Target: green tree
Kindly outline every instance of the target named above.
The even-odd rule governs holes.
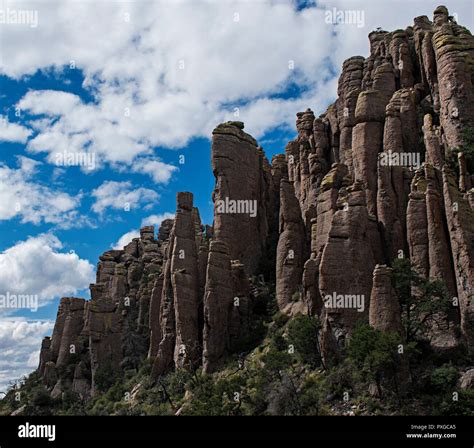
[[[402,316],[407,342],[413,341],[422,337],[426,337],[428,331],[434,323],[440,323],[445,320],[450,308],[450,302],[446,288],[441,280],[432,280],[421,277],[412,267],[410,260],[405,258],[400,258],[393,261],[393,285],[402,309]]]
[[[474,172],[474,127],[468,127],[463,129],[461,133],[461,137],[463,141],[463,145],[459,147],[452,150],[450,156],[449,165],[453,168],[458,168],[458,153],[463,152],[465,156],[469,172]]]
[[[53,404],[53,400],[50,395],[48,391],[42,386],[37,386],[39,387],[35,388],[32,394],[32,403],[34,406],[41,407],[47,407],[52,405]]]
[[[449,391],[455,386],[457,382],[459,377],[459,373],[458,369],[451,364],[444,364],[444,365],[434,370],[431,375],[431,384],[433,388],[436,392],[444,392]]]
[[[375,382],[380,396],[382,395],[382,383],[385,377],[391,379],[397,389],[396,378],[396,373],[400,365],[400,356],[398,352],[398,348],[402,341],[400,337],[397,333],[385,332],[375,329],[367,324],[359,324],[354,331],[349,342],[348,349],[348,354],[358,368],[362,370],[369,378]]]
[[[95,370],[94,381],[97,387],[100,391],[104,392],[111,388],[116,382],[118,378],[117,369],[114,369],[111,362],[107,362]]]
[[[288,342],[294,346],[295,352],[301,361],[310,365],[313,367],[318,366],[320,363],[319,342],[318,335],[320,327],[320,323],[317,318],[305,315],[297,315],[288,323]]]

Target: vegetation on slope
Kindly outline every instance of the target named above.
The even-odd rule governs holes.
[[[346,348],[344,360],[337,365],[325,370],[319,356],[319,334],[320,324],[317,318],[301,315],[290,318],[278,312],[274,313],[274,295],[270,294],[261,306],[262,311],[254,325],[254,334],[243,346],[255,345],[251,350],[232,354],[224,367],[214,374],[207,375],[198,370],[192,373],[185,370],[174,371],[154,382],[150,380],[151,364],[146,359],[139,369],[125,371],[121,377],[105,371],[99,388],[103,391],[85,404],[70,390],[53,400],[34,373],[10,390],[0,404],[0,414],[10,414],[21,407],[22,414],[35,415],[56,414],[77,415],[327,415],[427,414],[432,415],[474,415],[474,390],[461,390],[457,387],[462,368],[470,362],[461,356],[450,362],[431,350],[423,337],[426,312],[438,311],[446,306],[440,293],[442,286],[439,282],[421,281],[406,260],[394,264],[394,285],[398,294],[405,294],[400,301],[405,310],[405,324],[412,340],[404,345],[407,364],[401,363],[398,350],[402,342],[399,335],[392,333],[383,333],[363,323],[358,326]],[[412,292],[414,284],[421,295],[420,303],[413,305]],[[409,368],[411,381],[402,385],[402,369]],[[425,304],[424,300],[439,304],[435,310]],[[411,312],[407,322],[406,308],[409,304]]]

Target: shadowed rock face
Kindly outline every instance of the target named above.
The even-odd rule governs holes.
[[[337,204],[338,210],[334,213],[327,243],[323,249],[319,269],[319,289],[326,306],[327,315],[337,339],[341,346],[359,321],[366,320],[368,315],[370,296],[372,285],[372,274],[375,264],[375,260],[370,241],[370,224],[363,183],[357,182],[346,189],[340,189]],[[342,305],[327,302],[328,298],[336,298],[341,297],[356,298],[360,306],[343,301]]]
[[[221,365],[230,347],[230,319],[232,315],[233,296],[231,266],[230,259],[226,245],[219,240],[211,241],[208,261],[206,281],[206,288],[204,298],[204,333],[203,368],[205,372],[211,372]]]
[[[469,125],[472,126],[474,122],[474,96],[472,80],[472,61],[468,58],[473,56],[474,50],[473,37],[468,30],[449,19],[449,13],[445,7],[441,6],[434,11],[432,44],[435,53],[440,101],[440,122],[443,128],[446,145],[450,148],[459,147],[463,142],[461,136],[462,129]]]
[[[176,342],[174,356],[175,365],[178,368],[197,364],[199,357],[198,300],[199,287],[198,260],[196,241],[195,221],[193,211],[193,195],[189,193],[179,193],[177,197],[177,209],[174,227],[174,241],[171,259],[171,279],[174,295],[174,302],[176,326]]]
[[[443,171],[443,189],[445,201],[446,213],[456,280],[456,284],[459,303],[461,330],[468,348],[472,352],[474,349],[474,212],[471,206],[462,193],[458,190],[454,175],[445,168]]]
[[[379,330],[386,332],[393,332],[402,333],[401,315],[400,310],[400,305],[393,289],[391,276],[392,270],[384,265],[376,265],[373,274],[373,286],[371,294],[371,301],[369,317],[369,321],[370,325]]]
[[[410,259],[415,270],[422,276],[426,278],[429,276],[429,248],[426,201],[426,184],[423,170],[418,170],[414,177],[412,183],[407,210],[407,235]]]
[[[301,283],[304,261],[306,260],[305,231],[298,202],[294,194],[294,190],[292,184],[283,178],[280,185],[280,235],[277,248],[276,269],[276,291],[278,306],[289,313],[291,308],[301,301],[299,286]]]
[[[451,297],[459,301],[440,326],[431,329],[433,349],[474,351],[474,230],[472,177],[464,153],[459,154],[455,173],[446,167],[454,149],[462,144],[462,130],[474,125],[473,78],[474,39],[468,31],[451,19],[445,7],[438,7],[432,22],[425,16],[414,18],[414,26],[392,32],[376,31],[369,34],[370,55],[352,57],[344,62],[339,80],[337,100],[318,118],[311,109],[296,114],[296,136],[270,164],[255,139],[245,132],[242,122],[220,123],[213,131],[211,150],[212,169],[215,179],[213,225],[202,225],[191,193],[178,193],[176,219],[163,221],[156,237],[154,227],[142,227],[140,235],[121,250],[109,250],[99,257],[96,282],[91,287],[91,300],[62,298],[52,336],[43,340],[38,371],[53,396],[60,396],[64,381],[72,382],[73,389],[84,398],[96,393],[103,375],[137,367],[148,356],[154,380],[176,368],[217,370],[249,334],[259,285],[275,281],[276,300],[281,313],[305,313],[321,318],[321,356],[326,367],[335,363],[343,356],[342,348],[359,321],[368,322],[378,330],[401,332],[400,307],[391,285],[393,259],[407,256],[420,276],[443,281]],[[71,378],[62,377],[65,366]],[[460,335],[452,330],[459,323]]]
[[[164,272],[163,277],[158,278],[153,294],[152,310],[155,317],[152,330],[152,345],[149,352],[151,359],[156,354],[153,367],[153,375],[158,376],[164,373],[172,367],[192,369],[196,368],[199,362],[200,355],[199,302],[199,269],[198,242],[201,237],[202,229],[193,207],[193,195],[189,193],[177,193],[177,211],[170,234],[170,238],[165,257]],[[154,330],[160,335],[161,339],[157,347]],[[158,289],[161,285],[161,298]],[[159,317],[157,321],[158,311],[160,306]]]
[[[228,248],[231,259],[237,259],[244,263],[249,274],[254,274],[265,246],[265,241],[268,234],[268,212],[271,177],[270,165],[254,139],[243,131],[243,124],[239,122],[227,122],[216,127],[213,133],[211,155],[212,167],[216,182],[213,194],[214,208],[214,230],[215,238],[224,242]]]
[[[49,346],[50,353],[49,360],[54,362],[58,365],[64,364],[67,360],[68,355],[75,350],[70,346],[76,344],[77,339],[81,332],[84,323],[83,320],[84,309],[86,300],[77,298],[62,298],[60,302],[56,320]],[[48,344],[45,339],[42,349],[46,349]]]
[[[161,340],[163,335],[160,323],[160,314],[162,298],[162,293],[164,280],[164,276],[160,275],[155,281],[151,296],[150,303],[149,321],[150,335],[150,343],[148,357],[152,359],[156,357]]]

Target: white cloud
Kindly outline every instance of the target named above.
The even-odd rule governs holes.
[[[0,358],[0,392],[5,392],[11,383],[30,373],[37,368],[39,361],[39,354],[42,337],[50,335],[53,328],[54,322],[50,321],[32,320],[27,320],[23,318],[3,318],[0,322],[0,352],[3,354]]]
[[[115,168],[121,171],[129,170],[133,172],[147,174],[157,183],[168,183],[173,173],[178,169],[174,166],[163,162],[158,158],[153,156],[150,146],[139,141],[144,136],[134,135],[134,131],[130,127],[129,118],[125,117],[122,110],[122,115],[116,116],[117,109],[113,108],[109,111],[104,112],[104,116],[99,116],[98,112],[104,110],[100,107],[83,103],[79,96],[60,91],[46,90],[42,91],[30,91],[18,103],[19,108],[39,117],[30,121],[30,125],[40,132],[28,142],[27,149],[33,153],[47,152],[47,160],[51,163],[55,163],[58,154],[69,153],[82,153],[86,152],[94,155],[97,160],[96,164],[100,166],[102,161],[110,163]],[[59,117],[57,121],[44,116]],[[144,154],[149,157],[138,157]]]
[[[135,209],[139,207],[148,208],[158,201],[159,196],[154,190],[143,188],[132,189],[132,184],[128,181],[124,182],[106,181],[90,193],[95,198],[95,202],[92,207],[93,212],[101,214],[108,208],[127,210]]]
[[[327,11],[335,8],[340,11],[359,11],[363,13],[364,24],[361,28],[354,24],[340,24],[334,27],[335,33],[335,50],[329,55],[336,69],[340,72],[343,61],[348,58],[356,55],[369,56],[368,34],[378,28],[390,31],[406,28],[413,25],[413,19],[418,16],[426,15],[431,21],[433,17],[433,12],[439,5],[446,4],[450,13],[456,15],[460,24],[466,26],[472,30],[474,26],[474,12],[471,0],[451,0],[445,3],[439,0],[388,0],[383,1],[377,0],[322,0],[318,6]]]
[[[336,93],[335,70],[339,72],[344,59],[358,54],[367,55],[369,50],[367,35],[378,26],[391,30],[411,25],[415,16],[424,14],[431,16],[439,1],[324,0],[300,11],[295,10],[296,1],[280,2],[230,0],[226,1],[202,0],[196,5],[189,1],[163,2],[84,2],[62,1],[33,3],[39,14],[38,28],[6,27],[2,32],[3,74],[17,78],[41,68],[52,68],[60,72],[67,67],[62,77],[68,78],[71,61],[86,74],[84,85],[93,96],[93,102],[86,103],[73,94],[47,91],[27,93],[19,103],[22,108],[38,115],[38,122],[29,122],[40,132],[28,144],[28,150],[51,152],[64,148],[92,150],[105,161],[131,165],[138,156],[153,156],[156,147],[180,147],[196,137],[208,137],[216,123],[234,118],[234,106],[241,104],[238,118],[245,122],[248,130],[258,138],[279,125],[294,128],[295,112],[310,106],[317,113],[323,112]],[[364,13],[364,26],[345,24],[334,26],[325,22],[327,11],[335,7],[339,10],[358,10]],[[451,0],[449,7],[463,25],[473,26],[472,0]],[[276,97],[294,83],[301,89],[295,98]],[[167,181],[172,168],[166,168],[164,176],[155,175],[155,181]],[[55,116],[57,120],[46,122],[44,116]],[[289,69],[290,62],[294,64],[294,70]]]
[[[4,116],[0,115],[0,141],[11,142],[25,143],[32,132],[31,130],[21,125],[14,123],[9,122],[8,118]]]
[[[135,238],[139,238],[141,233],[137,230],[132,230],[122,235],[116,243],[112,245],[112,248],[121,250]]]
[[[75,197],[63,192],[54,190],[49,187],[33,181],[33,176],[41,163],[25,157],[19,157],[20,168],[14,169],[0,163],[0,220],[8,220],[18,216],[22,223],[38,224],[43,223],[55,224],[61,227],[70,227],[84,224],[86,218],[79,216],[77,209],[80,203],[80,196]]]
[[[168,219],[173,219],[175,216],[175,214],[170,212],[165,212],[161,214],[151,215],[142,219],[141,223],[141,227],[153,225],[155,226],[155,230],[158,230],[163,220]],[[127,244],[131,242],[133,238],[137,238],[141,235],[138,229],[134,229],[122,235],[117,242],[110,246],[114,249],[123,249]]]
[[[156,157],[157,147],[183,147],[194,137],[208,137],[218,122],[237,118],[245,122],[247,130],[258,138],[280,125],[294,129],[295,113],[310,107],[319,114],[336,95],[335,70],[339,72],[344,59],[358,54],[367,55],[369,51],[367,35],[377,27],[391,30],[411,25],[415,16],[432,13],[439,1],[324,0],[300,11],[295,10],[296,1],[278,2],[230,0],[226,1],[202,0],[196,5],[189,1],[163,2],[84,2],[64,1],[33,3],[39,14],[38,28],[6,27],[2,32],[3,74],[17,78],[44,68],[56,70],[67,81],[72,61],[86,76],[84,86],[94,98],[87,103],[77,96],[66,92],[29,91],[18,106],[38,116],[28,124],[39,132],[28,143],[28,150],[50,154],[65,149],[94,152],[101,161],[109,162],[119,168],[122,163],[132,171],[151,175],[156,182],[167,182],[175,168],[161,165],[157,173],[139,162],[141,156]],[[331,25],[326,22],[326,12],[332,9],[361,11],[364,19],[362,28],[352,24]],[[449,7],[460,23],[473,27],[472,0],[451,0]],[[295,98],[278,97],[294,84],[300,88]],[[240,105],[239,118],[234,115],[236,105]]]
[[[291,3],[253,2],[230,1],[226,2],[200,1],[198,7],[191,7],[189,2],[152,2],[144,3],[100,2],[96,4],[78,2],[38,3],[39,25],[36,29],[6,30],[4,37],[4,60],[9,62],[0,68],[7,76],[16,77],[32,73],[39,68],[52,67],[60,70],[73,59],[86,76],[85,85],[94,96],[94,102],[86,103],[70,93],[29,91],[18,103],[19,108],[36,115],[40,123],[30,122],[40,132],[27,144],[30,151],[51,153],[62,148],[83,149],[94,152],[108,162],[126,164],[152,176],[156,182],[167,182],[174,168],[153,163],[159,170],[154,174],[148,165],[132,164],[139,155],[153,156],[154,147],[181,147],[194,137],[208,137],[217,123],[234,118],[234,103],[255,101],[261,98],[284,92],[289,84],[297,82],[306,86],[310,96],[321,103],[312,106],[323,108],[328,95],[318,96],[316,87],[324,85],[313,74],[325,72],[324,61],[332,47],[330,26],[323,26],[323,11],[313,8],[298,12]],[[280,124],[264,115],[253,114],[253,124],[247,123],[249,130],[255,129],[259,134]],[[293,124],[295,111],[290,99],[284,119]],[[242,106],[239,118],[247,122],[246,108]],[[47,124],[44,116],[54,116],[58,119]],[[286,107],[286,100],[281,100],[279,106]],[[290,61],[294,62],[295,70],[289,68]]]
[[[18,104],[19,108],[28,110],[31,114],[40,115],[44,114],[48,116],[63,115],[71,113],[81,102],[81,99],[76,95],[62,91],[46,90],[42,91],[29,91]]]
[[[12,295],[22,294],[38,296],[39,307],[45,305],[57,297],[73,295],[79,291],[88,287],[90,283],[95,282],[94,267],[88,260],[82,259],[74,252],[62,252],[63,246],[60,240],[52,234],[41,234],[19,242],[0,253],[0,294],[4,295],[8,293]]]
[[[143,218],[142,222],[141,223],[141,227],[147,226],[154,225],[156,230],[159,228],[162,222],[163,221],[167,219],[174,219],[175,215],[174,213],[168,212],[164,212],[164,213],[156,215],[151,215],[147,217]]]
[[[156,184],[164,183],[164,184],[168,183],[171,178],[173,173],[179,169],[177,167],[164,163],[157,159],[138,158],[133,164],[131,168],[133,172],[146,174],[150,176]]]

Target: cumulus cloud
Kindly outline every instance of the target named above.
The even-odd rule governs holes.
[[[66,92],[50,90],[45,90],[41,91],[29,91],[23,98],[18,105],[22,109],[26,109],[31,113],[37,115],[43,115],[52,116],[69,114],[81,103],[81,99],[76,95]]]
[[[158,147],[180,147],[197,137],[208,137],[216,124],[227,119],[240,119],[246,123],[246,129],[258,138],[278,126],[294,127],[295,112],[311,107],[319,114],[336,95],[336,76],[344,59],[359,54],[368,55],[368,33],[378,27],[389,30],[407,27],[415,16],[432,13],[440,1],[322,0],[303,10],[295,9],[296,1],[199,1],[109,2],[83,2],[63,0],[47,2],[21,2],[22,8],[38,9],[38,27],[2,26],[2,53],[0,73],[15,79],[34,74],[38,69],[51,69],[66,80],[75,66],[85,74],[84,86],[92,100],[88,101],[72,93],[47,90],[27,92],[17,105],[27,118],[20,124],[0,119],[0,141],[26,143],[30,153],[45,154],[51,164],[57,151],[90,152],[115,168],[148,175],[157,183],[167,183],[177,168],[160,161],[156,153]],[[93,266],[76,255],[62,252],[62,243],[53,235],[40,235],[18,243],[0,254],[0,290],[40,294],[45,302],[55,296],[73,294],[93,280]],[[0,221],[19,216],[23,223],[51,223],[61,225],[78,221],[79,199],[32,180],[39,163],[23,157],[17,170],[0,163]],[[34,365],[41,336],[50,329],[52,323],[2,320],[0,324],[0,386],[23,371],[29,359]],[[134,189],[130,183],[108,181],[94,191],[94,211],[101,213],[108,209],[123,209],[126,205],[147,207],[159,200],[156,192],[142,188]],[[348,23],[327,24],[326,17],[331,8],[364,12],[363,26]],[[472,0],[450,0],[449,7],[461,24],[473,28]],[[115,245],[123,246],[139,233],[131,229]],[[157,224],[167,213],[144,218],[142,225]]]
[[[155,226],[155,230],[157,230],[161,224],[163,220],[168,219],[173,219],[175,216],[175,214],[170,212],[166,212],[159,214],[151,215],[142,219],[141,223],[141,227],[153,225]],[[114,249],[121,249],[125,246],[132,241],[133,238],[137,238],[141,235],[138,229],[134,229],[126,233],[121,236],[118,241],[110,246]]]
[[[145,174],[149,175],[155,183],[159,184],[164,183],[164,184],[168,183],[172,176],[172,174],[179,169],[175,166],[164,163],[158,159],[142,158],[138,158],[133,164],[131,168],[133,172]]]
[[[432,21],[434,10],[442,3],[438,0],[392,0],[388,1],[368,0],[323,0],[318,3],[318,7],[322,8],[326,14],[334,14],[334,8],[342,13],[354,11],[362,15],[363,21],[361,27],[356,21],[346,21],[333,25],[335,45],[335,51],[329,55],[335,67],[339,71],[344,60],[355,55],[368,56],[369,52],[368,34],[378,28],[391,31],[408,27],[413,25],[413,19],[418,16],[425,15]],[[459,23],[472,29],[474,25],[474,12],[471,0],[450,0],[447,5],[450,13],[456,17]]]
[[[111,181],[106,181],[97,188],[92,191],[91,195],[95,198],[95,202],[92,206],[92,210],[97,213],[102,214],[108,208],[123,210],[129,210],[141,207],[145,209],[149,208],[158,201],[159,195],[153,190],[145,188],[132,189],[132,183],[128,181],[121,182]]]
[[[41,234],[19,242],[0,253],[0,295],[15,295],[22,294],[38,297],[39,306],[45,305],[58,297],[73,295],[86,288],[95,280],[94,267],[88,260],[82,259],[75,253],[61,251],[63,245],[57,237],[51,234]]]
[[[164,212],[164,213],[156,215],[151,215],[147,217],[143,218],[142,223],[141,221],[141,226],[147,226],[154,225],[156,230],[157,229],[158,229],[162,222],[167,219],[174,219],[175,215],[174,213],[168,212]]]
[[[54,324],[52,321],[33,320],[27,320],[23,318],[3,318],[0,322],[0,351],[2,355],[0,358],[0,392],[5,392],[11,383],[32,372],[38,366],[41,341],[44,336],[50,335]]]
[[[294,128],[295,111],[310,107],[321,113],[336,94],[335,76],[345,58],[359,54],[368,55],[368,33],[378,27],[390,30],[411,25],[414,16],[432,13],[439,1],[322,0],[298,11],[296,5],[301,2],[229,1],[200,0],[197,6],[189,1],[165,2],[80,2],[70,1],[34,3],[39,19],[38,27],[5,27],[2,33],[3,62],[0,72],[15,78],[46,68],[56,70],[67,78],[70,70],[81,69],[86,77],[84,85],[94,99],[85,103],[79,96],[67,92],[30,91],[18,102],[18,106],[38,116],[29,123],[39,132],[28,143],[28,150],[52,152],[60,148],[93,151],[109,162],[131,164],[140,156],[152,156],[157,147],[181,147],[196,137],[208,137],[217,122],[238,117],[257,138],[280,125]],[[327,14],[334,8],[341,11],[356,10],[364,14],[362,23],[328,23]],[[449,7],[462,23],[472,27],[473,14],[470,0],[452,0]],[[172,168],[160,169],[155,176],[145,164],[140,171],[151,174],[157,182],[168,181]],[[295,84],[299,87],[292,98],[284,94]]]
[[[112,248],[121,250],[135,238],[139,238],[140,234],[139,230],[132,230],[122,235],[116,243],[112,245]]]
[[[318,72],[323,78],[329,75],[325,59],[332,49],[331,27],[323,26],[324,11],[314,8],[297,11],[292,3],[271,2],[201,1],[197,7],[191,7],[189,2],[150,2],[145,4],[114,2],[87,3],[65,2],[35,4],[39,12],[39,26],[33,29],[6,30],[4,40],[6,64],[0,67],[7,76],[16,77],[33,73],[39,68],[52,67],[60,71],[72,61],[87,76],[83,86],[93,94],[94,100],[87,103],[77,96],[66,92],[29,91],[17,106],[35,116],[29,124],[39,131],[28,143],[28,150],[36,152],[53,152],[65,147],[93,151],[109,162],[131,163],[139,156],[152,156],[156,147],[181,147],[195,137],[208,137],[217,123],[234,117],[236,104],[240,104],[240,119],[248,121],[244,104],[284,92],[292,83],[301,83],[312,98],[322,104],[328,100],[327,89],[316,90],[325,83],[313,75]],[[164,167],[157,161],[152,164],[137,164],[135,169],[151,175],[156,182],[166,182],[174,168]],[[280,124],[263,114],[253,114],[249,131],[257,130],[257,135]],[[293,123],[295,110],[291,101],[282,100],[274,106],[285,108],[284,120]],[[48,123],[45,117],[58,118]]]
[[[77,208],[80,204],[80,196],[72,196],[64,192],[59,191],[34,181],[34,176],[40,163],[27,157],[18,157],[20,168],[14,169],[0,162],[0,221],[19,217],[22,223],[42,224],[41,223],[55,224],[59,227],[70,227],[84,224],[87,220],[79,215]]]
[[[129,135],[130,130],[127,116],[123,114],[116,115],[116,108],[104,113],[104,116],[98,116],[98,106],[84,104],[79,96],[61,91],[45,90],[41,91],[29,91],[18,103],[18,108],[38,117],[30,121],[30,125],[37,131],[37,135],[28,142],[27,149],[32,153],[47,153],[47,160],[51,163],[56,163],[57,159],[65,153],[70,154],[93,154],[95,167],[103,166],[102,162],[110,163],[120,171],[129,170],[133,172],[147,174],[157,183],[168,183],[173,173],[178,169],[174,166],[163,162],[152,153],[150,146],[140,142],[141,136]],[[137,157],[146,153],[147,157]]]
[[[0,115],[0,141],[9,142],[25,143],[32,132],[31,130],[21,125],[14,123],[9,122],[8,118]]]

